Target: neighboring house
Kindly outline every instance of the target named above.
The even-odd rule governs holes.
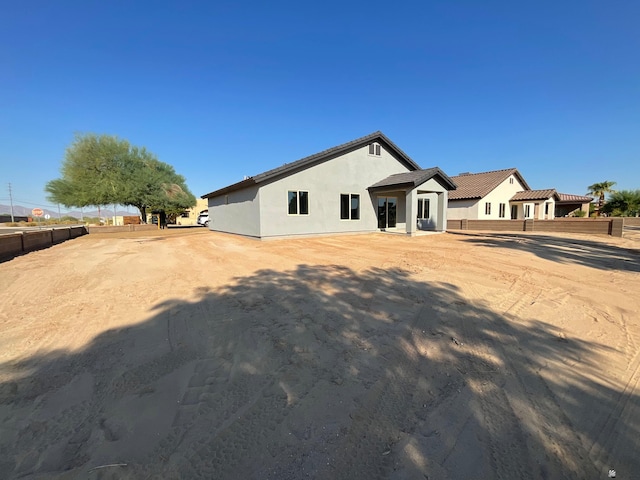
[[[555,205],[560,199],[555,189],[548,189],[544,190],[528,190],[517,192],[510,200],[512,215],[512,219],[525,219],[552,220],[555,216]]]
[[[458,188],[449,194],[448,219],[456,220],[463,219],[536,219],[540,220],[551,219],[560,216],[569,216],[575,214],[575,210],[584,210],[588,216],[589,204],[593,199],[589,197],[557,193],[556,189],[536,190],[531,189],[516,168],[500,170],[473,174],[467,173],[451,177]]]
[[[589,206],[594,200],[592,197],[586,196],[558,193],[559,199],[556,203],[555,214],[556,217],[565,217],[576,216],[578,211],[582,211],[585,217],[589,217]]]
[[[290,236],[373,232],[381,230],[413,235],[420,230],[444,231],[446,227],[448,192],[456,188],[448,176],[437,167],[424,170],[380,131],[366,136],[268,171],[204,195],[208,201],[210,229],[259,238],[273,238]]]
[[[455,191],[450,192],[447,215],[449,219],[455,220],[464,219],[509,219],[524,218],[524,209],[522,204],[511,205],[510,201],[518,192],[531,189],[516,168],[500,170],[473,174],[466,173],[450,178],[458,187]]]
[[[202,199],[197,199],[197,203],[196,206],[184,211],[183,213],[176,218],[176,225],[190,226],[197,225],[197,219],[201,211],[208,209],[208,203],[206,199]]]

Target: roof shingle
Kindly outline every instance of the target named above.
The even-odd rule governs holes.
[[[587,203],[587,202],[591,203],[594,199],[592,197],[586,196],[576,195],[570,194],[558,193],[559,199],[560,197],[560,202],[579,203]]]
[[[448,190],[452,190],[456,188],[455,183],[437,167],[432,167],[432,168],[394,174],[380,181],[369,187],[370,190],[374,190],[383,188],[404,186],[412,188],[418,186],[435,177],[440,177],[442,183]]]
[[[545,189],[543,190],[533,190],[519,191],[509,200],[512,201],[541,200],[546,200],[554,196],[557,201],[559,199],[558,195],[555,189]]]
[[[529,187],[516,168],[505,169],[487,172],[473,174],[469,173],[451,177],[451,180],[457,185],[457,189],[449,193],[449,200],[476,199],[482,198],[488,194],[497,187],[510,176],[515,175],[523,186],[524,188],[529,189]]]
[[[377,142],[387,146],[388,149],[396,154],[400,161],[411,170],[420,170],[420,166],[415,162],[386,136],[381,131],[377,131],[368,135],[306,157],[298,160],[267,171],[223,188],[204,195],[200,198],[212,198],[235,191],[243,189],[276,177],[285,175],[303,169],[330,159],[373,142]]]

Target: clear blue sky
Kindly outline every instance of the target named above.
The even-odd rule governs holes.
[[[77,132],[114,134],[151,151],[186,177],[189,188],[198,196],[253,175],[380,129],[424,168],[438,166],[450,175],[517,167],[533,189],[554,188],[563,193],[585,194],[587,185],[606,180],[617,182],[616,189],[640,189],[640,3],[636,0],[606,1],[471,1],[367,2],[209,1],[4,1],[0,10],[0,203],[8,203],[7,182],[12,183],[14,204],[47,206],[44,184],[58,176],[65,149]]]

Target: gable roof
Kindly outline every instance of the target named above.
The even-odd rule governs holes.
[[[420,166],[415,162],[380,131],[377,131],[368,135],[306,157],[298,160],[264,172],[218,190],[205,194],[200,198],[212,198],[235,191],[243,189],[279,177],[283,177],[293,173],[310,167],[357,149],[374,142],[378,142],[396,155],[401,162],[411,170],[420,170]]]
[[[547,189],[543,190],[533,190],[519,191],[509,200],[512,201],[542,200],[545,200],[554,197],[556,201],[560,199],[555,189]]]
[[[454,191],[450,192],[448,200],[477,199],[483,198],[497,187],[504,181],[512,175],[516,177],[526,190],[531,189],[516,168],[505,169],[474,174],[467,173],[452,177],[451,180],[459,187]]]
[[[405,187],[414,188],[424,183],[430,179],[436,177],[438,177],[440,183],[448,190],[455,190],[456,184],[441,170],[437,167],[426,169],[394,174],[376,183],[368,188],[370,190],[374,190],[391,187]]]

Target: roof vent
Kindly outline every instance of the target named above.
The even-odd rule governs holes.
[[[469,172],[463,172],[458,175],[460,176],[466,175],[470,175],[473,173]]]

